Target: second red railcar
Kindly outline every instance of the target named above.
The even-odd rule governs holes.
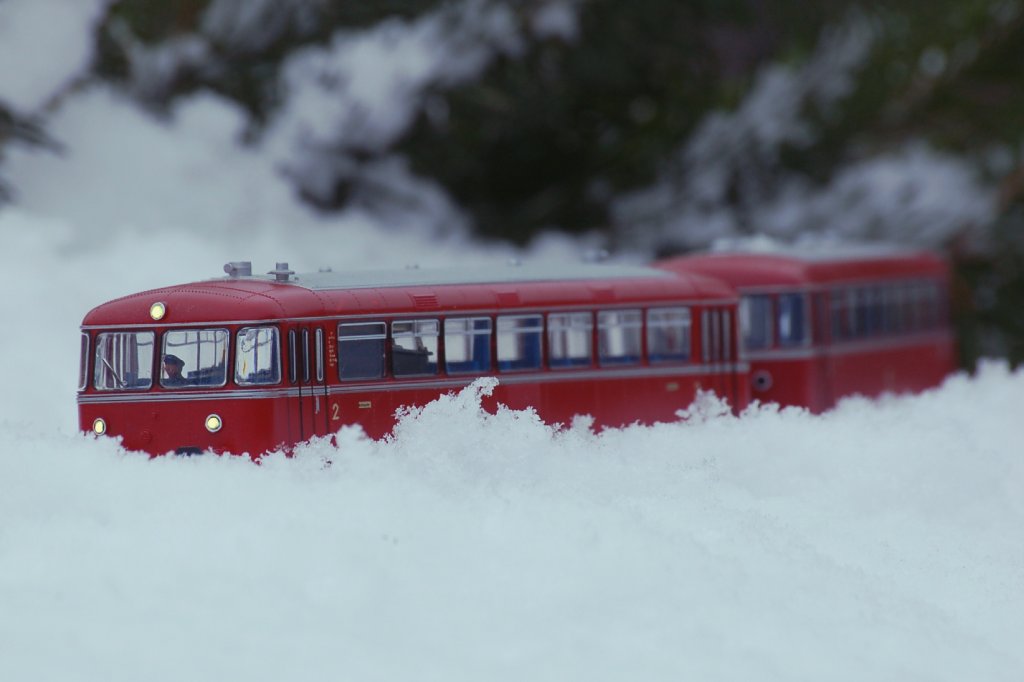
[[[701,274],[730,284],[739,294],[743,357],[750,364],[751,397],[764,402],[804,406],[818,413],[832,407],[841,397],[852,395],[876,396],[884,392],[914,392],[938,385],[955,367],[955,343],[948,317],[949,272],[946,262],[931,252],[883,248],[844,248],[840,250],[792,250],[785,253],[715,253],[686,256],[663,261],[657,266],[676,273]]]

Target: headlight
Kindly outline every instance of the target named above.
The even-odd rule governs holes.
[[[106,433],[107,427],[105,420],[101,418],[98,418],[93,421],[92,428],[93,432],[97,435],[102,435]]]
[[[149,311],[151,318],[155,321],[161,320],[166,315],[166,304],[162,302],[157,302],[152,304]]]
[[[209,432],[214,433],[221,429],[223,424],[221,418],[216,414],[210,414],[205,421],[205,427]]]

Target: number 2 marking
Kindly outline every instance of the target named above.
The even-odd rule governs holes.
[[[340,420],[340,407],[338,403],[333,403],[331,407],[332,407],[332,418],[331,416],[332,421]]]

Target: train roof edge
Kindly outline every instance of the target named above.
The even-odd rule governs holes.
[[[242,320],[268,320],[364,313],[371,314],[373,310],[412,312],[418,310],[455,311],[461,308],[501,307],[501,302],[512,300],[515,307],[555,305],[559,298],[585,303],[640,299],[646,295],[654,299],[679,298],[735,298],[735,291],[725,282],[697,273],[677,273],[654,267],[610,264],[528,265],[513,264],[488,268],[454,268],[295,273],[282,263],[266,275],[252,275],[249,264],[237,262],[224,266],[229,276],[142,291],[112,300],[93,308],[83,319],[82,327],[153,325],[148,311],[153,303],[163,303],[168,316],[159,320],[160,324],[203,323]]]
[[[655,263],[655,267],[674,272],[700,273],[712,277],[721,278],[740,288],[757,285],[791,286],[852,282],[862,279],[889,278],[903,278],[915,276],[948,276],[948,263],[941,255],[933,251],[887,244],[860,245],[816,244],[773,249],[735,248],[693,253],[664,259]]]

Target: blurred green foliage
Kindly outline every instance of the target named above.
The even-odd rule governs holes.
[[[52,151],[60,151],[60,145],[47,134],[41,122],[34,117],[29,117],[19,114],[0,103],[0,161],[2,161],[4,147],[11,142],[16,142],[23,145],[48,148]],[[16,196],[16,191],[0,174],[0,207]]]
[[[554,227],[569,231],[587,231],[607,224],[610,199],[617,193],[646,186],[709,110],[734,104],[748,88],[759,67],[783,53],[808,52],[816,41],[821,27],[841,16],[842,3],[811,5],[790,2],[712,1],[683,2],[594,0],[583,6],[579,40],[570,44],[556,39],[544,42],[520,60],[502,59],[479,81],[445,94],[448,114],[440,124],[424,116],[400,146],[418,172],[440,180],[462,207],[469,209],[482,233],[525,242],[538,230]]]
[[[994,228],[991,247],[983,254],[961,255],[955,258],[956,274],[953,311],[960,346],[961,362],[965,367],[972,368],[980,357],[1006,357],[1016,366],[1024,361],[1024,204],[1017,203],[1003,214]]]
[[[268,37],[259,41],[230,41],[208,30],[206,36],[210,50],[208,63],[180,72],[170,89],[160,91],[146,103],[157,108],[164,106],[173,98],[201,89],[209,89],[237,102],[248,110],[257,124],[263,122],[271,110],[279,104],[279,90],[276,83],[282,63],[293,50],[309,45],[326,43],[337,29],[357,30],[391,18],[411,18],[437,5],[437,0],[375,0],[371,3],[351,3],[332,0],[306,0],[302,2],[280,3],[276,9],[273,3],[261,3],[271,26],[261,27]],[[129,77],[130,62],[124,36],[129,35],[141,45],[150,47],[202,32],[204,14],[214,3],[210,0],[121,0],[112,7],[104,30],[100,32],[98,70],[105,77],[124,80]],[[259,3],[236,0],[238,11],[251,11]]]
[[[393,149],[407,156],[415,173],[438,181],[471,217],[481,234],[524,243],[541,230],[556,228],[571,232],[599,231],[609,226],[611,201],[623,193],[650,185],[710,112],[738,107],[768,64],[800,66],[812,59],[823,32],[854,20],[868,25],[874,38],[869,53],[837,107],[807,107],[803,114],[815,133],[810,143],[783,145],[774,164],[813,183],[826,184],[846,163],[920,140],[969,160],[1000,190],[1001,215],[985,251],[952,249],[962,289],[957,310],[965,362],[994,349],[1020,362],[1024,355],[1024,130],[1024,13],[1019,0],[837,0],[825,3],[765,0],[586,0],[580,4],[578,39],[547,37],[535,40],[521,56],[498,58],[479,79],[456,87],[437,88],[427,96],[429,105]],[[364,28],[394,17],[410,19],[449,4],[436,0],[377,0],[369,4],[309,0],[282,4],[305,11],[303,21],[284,22],[257,50],[212,34],[207,37],[213,63],[181,72],[167,89],[147,94],[148,104],[158,108],[198,88],[209,88],[238,102],[250,112],[256,128],[279,106],[278,78],[284,58],[306,45],[326,43],[337,30]],[[130,61],[124,35],[150,46],[199,32],[212,0],[123,0],[113,6],[101,37],[99,71],[104,77],[127,79]],[[537,0],[508,4],[525,26]],[[351,194],[340,186],[333,195],[339,204]]]

